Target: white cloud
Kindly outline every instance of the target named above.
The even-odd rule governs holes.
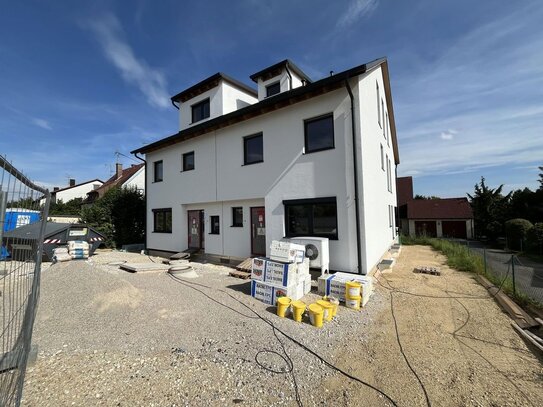
[[[144,60],[137,58],[129,44],[124,40],[124,36],[122,28],[117,18],[111,14],[107,14],[101,18],[96,19],[86,23],[84,25],[92,30],[96,36],[107,58],[120,72],[123,79],[128,83],[136,85],[146,97],[149,104],[162,108],[167,108],[169,105],[169,96],[166,90],[166,80],[162,72],[149,66]]]
[[[352,0],[348,8],[339,18],[337,22],[337,27],[346,27],[351,25],[355,23],[360,19],[371,14],[377,8],[378,4],[378,0]]]
[[[440,137],[443,140],[452,140],[457,133],[457,131],[450,129],[449,130],[445,132],[441,132]]]
[[[37,118],[32,118],[32,122],[37,126],[47,130],[52,130],[52,128],[49,123],[49,122],[43,119]]]

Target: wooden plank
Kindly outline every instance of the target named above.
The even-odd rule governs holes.
[[[248,258],[236,266],[236,269],[240,271],[251,272],[252,270],[252,258]]]
[[[435,267],[427,266],[419,266],[412,270],[416,273],[420,273],[433,275],[440,276],[441,274],[439,270]]]
[[[531,344],[542,352],[543,352],[543,346],[536,341],[536,340],[526,333],[526,331],[520,327],[520,326],[515,323],[512,323],[513,328],[524,338],[531,343]]]
[[[120,268],[126,271],[133,272],[139,272],[164,271],[168,271],[172,266],[159,263],[125,263],[121,265],[120,264]]]
[[[233,270],[229,272],[229,274],[230,276],[246,280],[247,278],[248,280],[251,276],[251,273],[249,272],[239,271],[235,271]]]

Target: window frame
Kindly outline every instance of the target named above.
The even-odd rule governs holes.
[[[334,121],[333,112],[324,114],[304,120],[304,154],[309,154],[328,150],[335,149],[335,136]],[[308,150],[308,124],[309,124],[326,119],[331,119],[332,123],[332,147],[327,147],[316,149]]]
[[[220,235],[220,219],[219,215],[210,215],[209,220],[210,224],[210,228],[209,234],[212,235]],[[214,226],[217,226],[217,229],[215,230]],[[216,220],[216,225],[214,222],[215,218]]]
[[[254,134],[243,137],[243,166],[251,165],[260,163],[264,162],[264,153],[263,136],[263,132],[259,132]],[[262,159],[260,160],[248,162],[247,157],[248,159],[247,150],[247,143],[248,141],[259,137],[261,138],[262,150]]]
[[[265,86],[266,94],[266,98],[276,95],[280,93],[281,93],[281,85],[279,80]],[[278,87],[278,91],[276,93],[270,94],[269,93],[269,89],[276,86]]]
[[[380,127],[382,127],[381,122],[381,109],[380,100],[381,102],[380,91],[378,81],[376,81],[377,99],[377,109],[378,123]]]
[[[172,233],[173,215],[172,208],[156,208],[152,209],[153,215],[153,233]],[[161,214],[165,214],[162,222],[164,222],[164,228],[157,228],[157,215]],[[170,213],[170,223],[168,227],[166,214]]]
[[[163,182],[164,178],[164,174],[163,173],[164,171],[163,160],[158,160],[153,162],[153,182],[157,183],[158,182]],[[160,179],[158,179],[157,174],[157,166],[160,165],[161,169],[161,175]]]
[[[289,207],[294,206],[311,206],[311,211],[310,216],[308,219],[308,226],[309,232],[304,234],[304,236],[325,237],[331,240],[339,240],[338,222],[337,201],[337,197],[324,197],[320,198],[304,199],[283,200],[285,229],[285,237],[294,237],[300,235],[296,233],[291,233],[289,225]],[[335,234],[314,233],[314,207],[320,204],[335,204]]]
[[[386,162],[387,187],[387,191],[390,191],[390,172],[389,161],[388,154],[386,154],[386,159],[385,164]]]
[[[232,222],[231,227],[243,227],[243,207],[232,207]],[[236,222],[236,210],[241,210],[241,220],[238,222]]]
[[[210,99],[209,97],[207,98],[202,100],[192,105],[191,106],[191,124],[197,123],[210,117]],[[208,106],[208,115],[197,120],[193,120],[195,119],[195,109],[201,107],[199,106],[204,106],[207,104]]]
[[[388,112],[386,112],[385,119],[385,129],[387,144],[390,148],[390,143],[389,139],[390,131],[388,124],[389,121]]]
[[[384,149],[382,143],[380,143],[381,166],[382,170],[385,171],[385,166]]]
[[[190,151],[182,154],[182,172],[191,171],[195,169],[195,155],[194,151]],[[186,158],[190,156],[192,155],[192,168],[186,168]]]
[[[384,102],[382,98],[381,97],[382,120],[383,121],[382,125],[383,137],[386,138],[385,133],[385,113]]]

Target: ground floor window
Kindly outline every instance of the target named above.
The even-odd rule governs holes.
[[[210,216],[210,234],[220,234],[220,227],[219,216]]]
[[[298,200],[287,200],[283,201],[285,210],[286,237],[305,236],[327,237],[333,240],[338,240],[337,221],[337,206],[335,197],[329,197],[325,198],[321,198]]]
[[[172,233],[172,208],[161,208],[159,209],[153,209],[154,224],[154,228],[153,232],[158,233]]]
[[[241,207],[232,207],[232,227],[243,227],[243,208]]]

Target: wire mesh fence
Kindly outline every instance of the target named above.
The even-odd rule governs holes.
[[[31,347],[32,332],[39,293],[42,246],[50,199],[49,191],[36,185],[4,158],[0,156],[0,315],[0,406],[16,406],[20,404],[25,373]],[[11,236],[11,231],[35,223],[40,225],[36,232],[27,234],[24,238]]]

